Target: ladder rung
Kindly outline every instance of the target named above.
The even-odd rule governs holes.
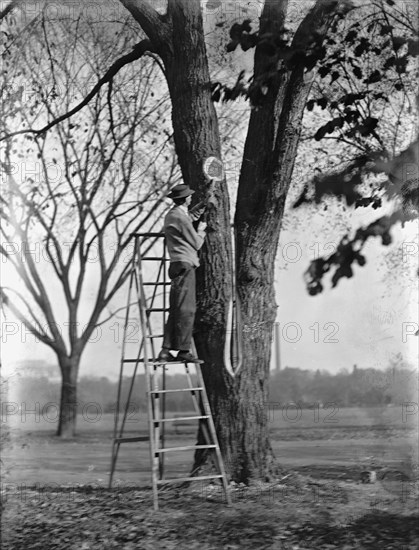
[[[134,232],[129,235],[132,237],[139,238],[145,238],[143,239],[154,237],[161,237],[161,238],[165,236],[164,232],[147,232],[143,233],[139,232]]]
[[[115,438],[114,441],[116,443],[130,442],[149,441],[149,437],[147,436],[140,436],[136,437],[129,437],[123,438],[125,437]]]
[[[151,282],[147,282],[142,284],[144,285],[142,286],[160,286],[165,285],[169,286],[172,284],[169,282],[159,282],[155,283]]]
[[[142,256],[141,261],[146,260],[160,261],[164,261],[166,262],[171,260],[169,258],[157,257],[143,257]]]
[[[148,358],[148,362],[153,364],[156,366],[163,366],[173,364],[182,364],[189,363],[200,364],[204,362],[200,359],[199,363],[195,361],[178,360],[175,358],[174,360],[166,361],[160,361],[156,358],[157,359]],[[123,359],[122,362],[125,363],[144,363],[144,357],[141,357],[137,359]]]
[[[221,475],[209,475],[207,476],[186,477],[180,478],[175,478],[159,480],[156,482],[159,484],[171,483],[182,482],[191,481],[189,482],[198,481],[213,479],[221,479],[224,477]]]
[[[195,387],[191,388],[176,389],[162,390],[154,390],[149,393],[153,394],[160,394],[169,393],[184,392],[201,391],[205,388],[201,387]]]
[[[157,334],[155,335],[148,335],[145,337],[150,338],[160,338],[164,337],[164,334]]]
[[[157,449],[153,452],[158,453],[169,452],[184,451],[196,449],[202,449],[217,448],[217,445],[213,444],[209,444],[211,445],[196,445],[192,446],[176,447]]]
[[[157,359],[153,360],[151,359],[148,361],[152,363],[156,366],[162,366],[174,364],[186,364],[184,363],[193,364],[202,364],[203,362],[202,360],[196,361],[178,360],[175,358],[174,360],[166,361],[160,361]]]
[[[169,422],[182,421],[191,420],[208,419],[210,415],[201,415],[203,416],[198,416],[180,417],[162,418],[158,420],[154,420],[152,421],[156,424],[163,422]]]

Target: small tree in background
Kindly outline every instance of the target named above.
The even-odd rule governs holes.
[[[97,338],[97,330],[111,315],[110,304],[129,276],[132,232],[151,230],[159,220],[166,206],[163,200],[165,192],[179,177],[170,140],[170,125],[164,122],[168,99],[154,60],[145,58],[129,69],[120,71],[83,111],[47,132],[35,135],[19,134],[8,140],[3,152],[1,209],[3,218],[1,252],[21,284],[3,282],[1,293],[4,304],[39,340],[55,352],[62,375],[62,387],[58,436],[74,436],[77,407],[77,381],[81,356],[90,340]],[[130,40],[129,28],[124,23],[110,36],[105,25],[81,19],[74,21],[50,21],[43,16],[19,36],[11,25],[4,59],[10,86],[5,82],[3,90],[7,107],[1,123],[3,132],[37,125],[47,125],[63,109],[69,112],[76,101],[80,101],[101,75],[102,68],[113,61],[115,50],[124,50]]]

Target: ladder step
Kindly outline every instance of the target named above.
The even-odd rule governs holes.
[[[176,447],[157,449],[153,452],[157,453],[155,454],[160,453],[182,451],[192,450],[197,449],[204,449],[217,448],[217,445],[213,444],[209,444],[211,445],[197,445],[180,447]]]
[[[171,260],[168,258],[159,257],[155,257],[151,256],[153,257],[143,257],[142,256],[141,261],[147,260],[154,261],[162,261],[167,262]]]
[[[169,393],[184,392],[201,391],[205,388],[201,387],[195,387],[191,388],[176,389],[162,390],[154,390],[149,393],[153,394],[160,394]]]
[[[221,479],[224,477],[221,475],[209,475],[207,476],[186,477],[180,478],[174,478],[158,480],[157,481],[158,484],[174,483],[179,482],[185,482],[190,481],[190,482],[206,480],[213,479]]]
[[[163,366],[173,364],[183,364],[187,361],[183,360],[175,360],[167,361],[161,362],[163,361],[158,361],[158,359],[153,359],[149,358],[147,362],[152,363],[156,366]],[[144,363],[144,357],[141,357],[137,359],[132,358],[128,359],[123,359],[122,362],[125,363]],[[190,363],[192,362],[187,362]]]
[[[200,415],[202,416],[198,416],[178,417],[164,418],[157,420],[152,421],[156,424],[158,424],[162,422],[169,422],[184,421],[191,420],[208,419],[210,415]]]
[[[150,334],[152,335],[147,335],[146,337],[151,339],[154,338],[160,338],[164,337],[164,334],[156,334],[154,335]]]
[[[149,363],[153,363],[156,367],[160,366],[169,365],[174,365],[178,364],[178,365],[187,363],[189,364],[200,365],[203,363],[202,359],[198,359],[197,361],[188,361],[185,359],[179,359],[179,360],[175,358],[170,361],[160,361],[157,359],[149,359]]]
[[[142,284],[144,285],[142,286],[161,286],[166,285],[164,286],[169,286],[172,284],[169,282],[146,282]]]
[[[116,443],[130,442],[149,441],[149,436],[140,436],[136,437],[123,437],[115,438],[114,441]]]

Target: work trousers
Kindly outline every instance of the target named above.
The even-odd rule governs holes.
[[[196,309],[196,294],[195,267],[187,262],[177,261],[170,263],[169,272],[169,276],[171,280],[171,284],[169,302],[169,313],[165,328],[164,335],[163,347],[167,349],[176,350],[190,350]]]

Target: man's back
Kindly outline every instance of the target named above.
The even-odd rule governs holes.
[[[168,250],[171,262],[178,261],[184,261],[189,263],[196,267],[200,265],[197,252],[202,246],[204,238],[197,233],[194,228],[186,209],[181,206],[174,206],[168,213],[165,218],[164,228]]]

